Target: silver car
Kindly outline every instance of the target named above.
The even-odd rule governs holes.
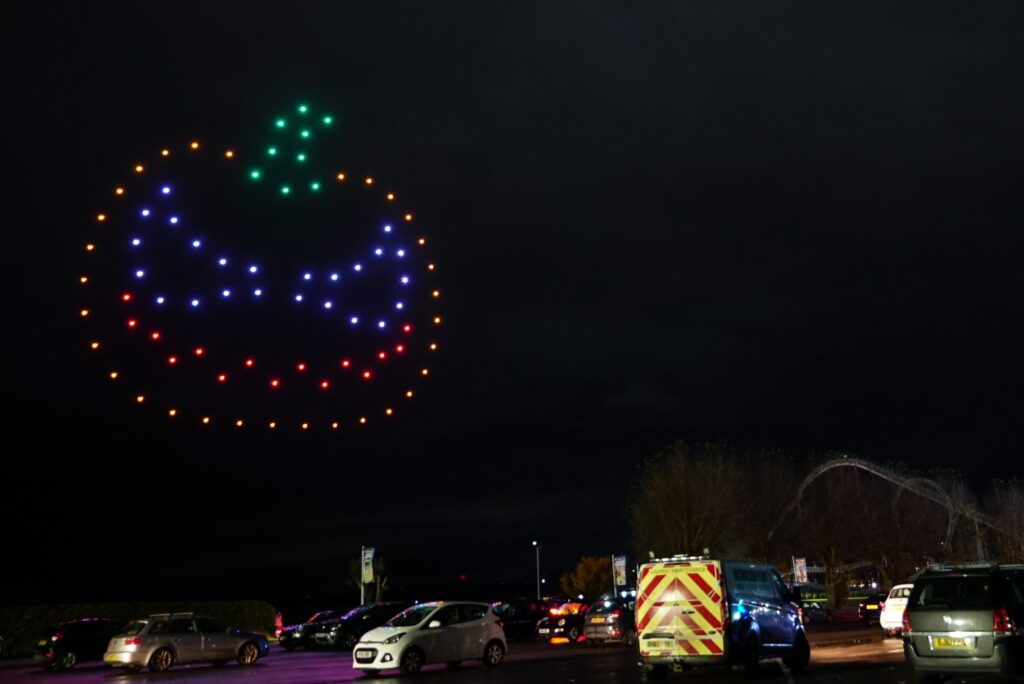
[[[164,672],[176,663],[195,663],[208,662],[221,666],[234,659],[241,665],[250,665],[269,653],[269,641],[261,634],[244,632],[227,627],[213,618],[186,613],[151,614],[147,619],[133,621],[109,642],[104,658],[104,663],[133,672],[146,667],[151,671]]]

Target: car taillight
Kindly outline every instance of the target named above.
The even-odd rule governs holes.
[[[58,631],[51,636],[51,640],[55,641],[60,639],[64,637],[64,632],[60,631]]]
[[[902,621],[901,630],[904,635],[908,635],[912,633],[911,625],[907,611],[904,611],[902,615]]]
[[[885,606],[885,602],[883,601],[881,602],[879,602],[878,607],[879,605],[879,610],[883,610]]]
[[[496,622],[498,626],[502,629],[504,629],[504,622],[501,620],[497,620]]]
[[[1012,634],[1015,630],[1015,626],[1005,607],[998,607],[993,614],[993,632],[997,634]]]
[[[140,645],[142,640],[138,635],[134,637],[128,637],[124,639],[124,645]]]

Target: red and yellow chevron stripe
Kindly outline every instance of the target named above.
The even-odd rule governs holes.
[[[636,607],[637,625],[641,640],[641,650],[655,656],[718,656],[724,653],[724,618],[721,585],[721,567],[717,561],[682,561],[653,563],[641,566]],[[644,634],[664,633],[667,637],[644,640]]]

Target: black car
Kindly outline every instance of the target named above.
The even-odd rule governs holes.
[[[600,645],[607,643],[620,643],[631,647],[637,642],[637,631],[635,621],[635,599],[608,598],[593,602],[585,615],[584,634],[586,643]]]
[[[102,618],[83,618],[57,624],[46,629],[37,641],[34,650],[34,660],[45,668],[53,670],[69,670],[82,661],[101,661],[107,648],[109,640],[119,632],[125,622]]]
[[[370,630],[380,626],[412,604],[402,602],[381,602],[368,604],[354,608],[343,615],[320,623],[319,628],[312,631],[311,638],[314,645],[329,648],[339,648],[350,650],[357,644],[361,636]]]
[[[534,638],[538,622],[550,615],[550,611],[565,601],[552,601],[548,599],[529,599],[521,598],[516,600],[497,602],[492,605],[493,611],[502,624],[507,640],[525,640]]]
[[[300,647],[308,649],[315,645],[312,634],[320,630],[324,622],[341,617],[347,611],[339,610],[323,610],[314,614],[304,623],[286,626],[279,637],[279,644],[288,651],[292,651]]]
[[[585,619],[589,606],[589,602],[573,600],[550,609],[548,616],[542,619],[537,623],[536,636],[553,644],[576,644],[583,640]]]
[[[888,593],[876,593],[868,596],[858,602],[858,615],[861,621],[865,624],[878,624],[885,602],[888,597]]]

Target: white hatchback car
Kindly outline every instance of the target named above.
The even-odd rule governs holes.
[[[906,608],[913,584],[900,584],[894,586],[889,593],[879,617],[879,624],[887,636],[895,636],[901,632],[903,614]]]
[[[503,628],[489,604],[472,602],[433,602],[414,605],[396,616],[384,625],[365,633],[353,650],[353,667],[372,674],[384,669],[398,668],[403,674],[417,673],[424,664],[443,662],[454,668],[464,660],[481,660],[486,667],[493,668],[502,662],[507,648]]]

